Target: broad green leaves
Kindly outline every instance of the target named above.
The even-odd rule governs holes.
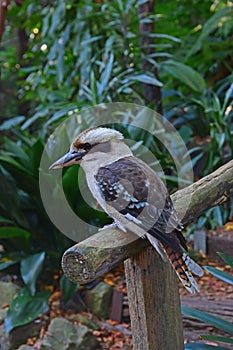
[[[0,239],[5,241],[7,246],[7,240],[8,242],[12,241],[12,246],[17,247],[26,251],[28,251],[30,246],[31,239],[31,235],[30,232],[21,228],[13,226],[4,226],[0,227]]]
[[[189,66],[184,64],[183,63],[172,60],[167,60],[169,61],[164,62],[162,67],[166,72],[170,74],[175,78],[179,80],[193,90],[197,92],[203,92],[206,87],[205,81],[204,80],[202,76],[196,71]]]
[[[5,332],[8,333],[14,328],[18,326],[26,324],[32,321],[42,313],[46,312],[48,309],[48,299],[51,293],[49,292],[38,293],[32,296],[27,286],[23,287],[17,295],[13,300],[7,312],[7,315],[5,321]]]
[[[21,259],[20,269],[22,278],[24,282],[28,287],[32,296],[34,296],[36,292],[36,282],[42,270],[45,257],[45,252],[41,252],[30,256],[22,260]]]
[[[211,16],[209,20],[206,21],[203,27],[200,35],[188,53],[188,57],[192,56],[193,55],[199,51],[202,47],[204,41],[207,40],[209,35],[215,31],[221,26],[228,21],[228,22],[232,21],[232,16],[233,14],[232,7],[228,6],[230,7],[226,7],[221,10],[216,12]]]
[[[233,324],[225,320],[208,313],[194,309],[188,307],[184,307],[184,306],[180,309],[182,309],[182,314],[192,318],[194,318],[211,325],[223,331],[231,334],[232,336],[233,334]]]

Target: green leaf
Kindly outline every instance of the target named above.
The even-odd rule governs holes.
[[[59,84],[61,84],[63,80],[64,74],[64,50],[63,46],[59,45],[59,54],[57,60],[57,79]]]
[[[7,261],[3,262],[0,262],[0,271],[1,271],[17,263],[17,261]]]
[[[226,254],[219,252],[216,253],[224,260],[224,261],[227,265],[231,266],[232,269],[233,267],[233,258]]]
[[[1,157],[0,155],[0,159],[1,161],[11,165],[12,166],[19,170],[23,172],[25,172],[25,170],[28,170],[24,168],[21,164],[11,157],[6,155],[2,155]]]
[[[8,139],[5,139],[5,145],[7,152],[8,152],[13,154],[15,160],[17,157],[18,164],[26,168],[27,170],[29,163],[29,158],[24,149],[17,144],[17,142],[14,142]]]
[[[229,322],[218,317],[212,315],[208,313],[191,308],[183,306],[181,307],[182,313],[182,314],[188,317],[194,318],[211,325],[223,331],[228,333],[233,334],[233,324]]]
[[[219,11],[218,11],[211,17],[206,21],[204,25],[201,33],[197,40],[189,52],[188,51],[187,57],[189,57],[195,54],[200,50],[202,46],[204,41],[207,40],[209,35],[214,31],[215,31],[218,26],[220,22],[224,17],[228,15],[229,21],[230,19],[232,14],[232,10],[230,7],[226,7]],[[226,20],[227,16],[225,19]]]
[[[91,43],[98,41],[98,40],[102,39],[102,35],[98,35],[100,36],[89,37],[89,38],[82,41],[81,44],[83,47],[84,47]]]
[[[147,36],[157,38],[167,39],[173,41],[177,43],[181,43],[181,40],[179,38],[166,34],[160,33],[154,34],[156,33],[151,33]]]
[[[22,213],[20,209],[20,202],[16,185],[15,183],[9,175],[5,170],[0,168],[0,190],[1,196],[0,207],[9,217],[13,219],[13,221],[24,227],[26,226],[27,219],[25,217]]]
[[[201,338],[205,340],[211,340],[215,341],[224,342],[228,343],[233,344],[233,339],[231,338],[221,336],[211,335],[200,335]]]
[[[185,344],[185,350],[229,350],[226,348],[221,347],[217,346],[214,346],[206,344],[198,343],[187,343],[189,344]]]
[[[39,176],[38,175],[38,171],[40,164],[41,159],[44,148],[44,144],[43,144],[41,139],[37,139],[39,140],[36,140],[30,149],[29,153],[28,151],[29,158],[30,156],[31,167],[35,177]]]
[[[41,252],[28,257],[22,260],[20,266],[21,275],[24,282],[28,287],[30,291],[31,295],[35,295],[36,289],[36,285],[37,279],[42,270],[45,257],[45,252]]]
[[[47,291],[42,293],[39,293],[33,296],[30,293],[28,288],[24,286],[19,292],[16,298],[14,298],[7,312],[7,315],[5,319],[5,331],[6,333],[10,332],[14,328],[26,324],[34,320],[38,315],[47,311],[48,309],[48,300],[51,293]]]
[[[233,83],[232,83],[226,92],[223,105],[223,110],[224,112],[227,106],[229,102],[230,105],[230,101],[232,97],[233,93]]]
[[[71,103],[69,104],[67,104],[64,108],[60,109],[52,115],[50,119],[46,122],[44,126],[45,128],[54,122],[58,120],[62,117],[66,115],[68,116],[68,113],[78,107],[76,106],[78,105]]]
[[[14,127],[18,125],[25,120],[25,117],[23,116],[18,116],[7,120],[0,125],[0,131],[5,130],[9,130],[13,127]]]
[[[70,300],[70,299],[75,293],[76,292],[79,285],[79,284],[71,282],[67,277],[63,274],[60,280],[60,286],[63,297],[63,299],[65,303]]]
[[[204,267],[204,268],[213,275],[218,278],[225,282],[229,283],[229,284],[233,285],[233,276],[232,276],[229,274],[225,272],[215,268],[207,266]]]
[[[139,75],[135,75],[128,77],[129,80],[138,81],[143,83],[152,85],[160,87],[164,86],[163,85],[159,80],[154,77],[150,76],[146,74],[137,74]]]
[[[102,94],[108,83],[112,72],[113,63],[114,61],[114,56],[112,52],[108,58],[108,61],[106,66],[105,69],[101,75],[100,81],[101,81],[98,87],[98,96],[100,96]]]
[[[0,215],[0,223],[9,224],[13,224],[13,221],[2,217]]]
[[[29,249],[30,245],[30,239],[31,235],[30,232],[25,230],[18,227],[0,227],[0,239],[14,240],[17,245],[18,249],[25,249],[25,250]]]
[[[205,90],[206,86],[205,82],[202,76],[196,71],[190,67],[180,62],[170,60],[163,62],[162,68],[168,73],[188,86],[193,90],[198,92],[202,92]]]
[[[27,240],[29,240],[30,236],[31,236],[30,232],[27,231],[18,227],[0,227],[0,238],[3,239],[19,238]]]
[[[39,119],[43,117],[46,117],[49,113],[49,107],[46,107],[42,109],[35,113],[32,117],[27,119],[21,127],[22,130],[26,130],[30,125]]]

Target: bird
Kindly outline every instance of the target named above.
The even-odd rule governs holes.
[[[191,294],[199,293],[199,287],[193,275],[202,276],[203,272],[202,268],[188,256],[186,241],[182,233],[183,226],[176,212],[165,184],[149,165],[134,155],[125,141],[122,133],[115,129],[103,126],[99,126],[83,130],[71,144],[69,151],[51,165],[49,169],[56,169],[79,164],[84,170],[88,186],[94,198],[101,207],[113,220],[112,227],[116,227],[125,232],[129,230],[142,238],[147,238],[152,245],[158,252],[164,261],[169,260],[183,285]]]

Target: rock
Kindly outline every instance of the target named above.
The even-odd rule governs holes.
[[[98,330],[99,328],[99,326],[91,320],[88,318],[80,314],[72,314],[68,316],[67,315],[67,319],[73,322],[78,322],[84,325],[90,329],[93,330]]]
[[[7,310],[7,308],[2,309],[2,307],[7,306],[11,303],[13,299],[16,295],[18,292],[20,288],[15,284],[11,282],[6,282],[0,281],[0,324],[2,324],[3,323],[6,316]],[[1,331],[0,336],[2,336],[2,332]]]
[[[93,314],[97,316],[102,318],[107,319],[110,317],[112,301],[112,298],[113,288],[107,284],[103,282],[101,282],[92,289],[85,292],[85,301],[88,308]]]
[[[3,305],[10,304],[13,298],[15,297],[18,292],[20,288],[16,285],[11,282],[6,282],[0,281],[0,309]]]
[[[33,350],[34,349],[35,350],[35,348],[27,345],[23,345],[21,346],[16,350]]]
[[[17,349],[20,345],[26,342],[28,338],[34,337],[38,337],[40,332],[41,326],[41,319],[37,319],[25,325],[14,328],[11,332],[6,334],[4,332],[0,338],[0,349],[3,350],[13,350]],[[2,326],[2,333],[3,331],[3,324],[0,328],[0,332]]]
[[[71,310],[76,312],[77,313],[84,311],[86,311],[85,303],[84,305],[81,295],[80,297],[80,292],[76,292],[69,301],[64,304],[60,306],[62,306],[64,310],[68,311]]]
[[[97,339],[95,337],[86,326],[82,325],[74,325],[69,321],[63,318],[56,318],[52,320],[52,321],[48,329],[48,331],[44,338],[41,342],[40,350],[73,350],[77,349],[82,350],[95,350],[99,348]]]
[[[3,323],[6,316],[7,310],[5,309],[0,309],[0,324],[2,324]]]
[[[7,341],[6,336],[4,333],[4,327],[3,323],[6,316],[7,310],[6,308],[2,309],[2,307],[11,304],[11,303],[13,299],[16,295],[20,288],[16,285],[11,282],[6,282],[0,281],[0,326],[1,324],[0,331],[0,348],[2,349],[4,345],[3,344],[7,343],[8,345],[8,339]]]

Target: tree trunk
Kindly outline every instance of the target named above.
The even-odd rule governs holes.
[[[9,4],[9,0],[0,0],[0,42],[1,42],[3,35],[5,26],[5,22],[7,13],[7,11]]]
[[[139,32],[140,36],[139,45],[141,49],[143,57],[142,63],[142,67],[143,71],[152,72],[158,80],[158,72],[154,65],[148,60],[148,56],[155,52],[154,47],[154,40],[150,34],[154,34],[155,30],[154,25],[155,22],[153,17],[150,22],[146,21],[145,22],[145,18],[149,19],[149,17],[155,16],[155,1],[150,0],[139,6],[138,5],[139,27]],[[148,104],[155,103],[156,105],[156,109],[158,113],[163,114],[162,102],[161,87],[149,84],[143,84],[143,93],[146,100]]]

